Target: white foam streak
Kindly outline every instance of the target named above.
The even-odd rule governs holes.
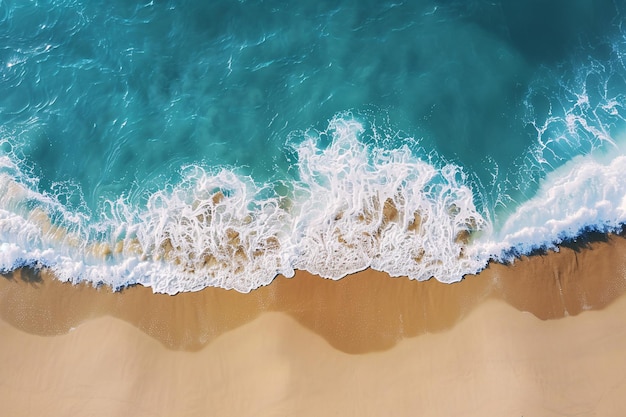
[[[179,266],[178,272],[165,279],[162,274],[152,274],[149,284],[155,288],[161,288],[166,280],[169,290],[184,291],[206,286],[217,286],[246,292],[259,286],[268,284],[278,273],[293,275],[293,270],[286,266],[281,257],[288,246],[283,229],[289,226],[288,215],[280,206],[277,198],[258,200],[259,191],[252,183],[247,184],[231,172],[224,170],[215,175],[209,175],[195,166],[184,183],[178,186],[170,193],[162,191],[151,196],[146,209],[141,215],[136,234],[145,252],[150,253],[155,260],[162,258],[173,262]]]
[[[414,279],[425,280],[434,276],[446,282],[460,279],[464,273],[472,272],[485,265],[481,259],[462,257],[464,246],[458,234],[486,227],[486,222],[474,206],[472,190],[465,184],[466,178],[458,167],[449,165],[439,169],[414,157],[406,146],[395,150],[376,149],[371,151],[355,138],[363,132],[362,126],[354,120],[336,118],[331,123],[328,133],[334,137],[328,149],[320,150],[316,138],[310,138],[298,148],[300,176],[305,190],[296,221],[296,245],[299,249],[294,267],[335,279],[369,267],[387,272],[393,275],[406,275]]]
[[[584,230],[593,229],[604,231],[617,230],[626,220],[626,182],[623,177],[626,170],[626,156],[620,155],[605,164],[589,156],[579,156],[547,175],[535,196],[521,205],[507,220],[501,229],[491,238],[489,243],[482,243],[483,250],[500,259],[505,258],[512,253],[528,253],[534,249],[553,246],[566,239],[574,238]]]

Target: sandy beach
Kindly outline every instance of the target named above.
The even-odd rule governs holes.
[[[212,288],[173,296],[154,294],[149,288],[133,287],[114,294],[109,289],[60,283],[48,272],[16,271],[0,280],[0,399],[5,415],[174,416],[383,416],[504,416],[621,415],[626,408],[626,356],[626,238],[613,236],[607,239],[521,259],[512,265],[491,265],[481,273],[449,286],[436,281],[416,282],[368,270],[334,282],[300,272],[291,280],[280,276],[270,285],[246,294]]]
[[[216,1],[0,1],[0,417],[380,417],[626,417],[626,0]]]

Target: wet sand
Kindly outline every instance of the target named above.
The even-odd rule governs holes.
[[[492,265],[483,272],[452,285],[395,278],[370,270],[334,282],[300,272],[292,280],[280,276],[270,285],[246,295],[216,288],[173,296],[153,294],[149,288],[135,287],[117,293],[84,285],[74,286],[56,281],[46,272],[16,271],[0,281],[0,402],[9,415],[153,415],[157,416],[322,415],[412,415],[439,416],[462,415],[619,415],[626,407],[626,355],[626,238],[615,236],[605,240],[519,260],[512,266]]]

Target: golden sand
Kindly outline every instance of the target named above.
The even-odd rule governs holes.
[[[626,408],[626,354],[626,238],[612,236],[606,242],[523,259],[510,266],[494,264],[478,275],[447,286],[436,281],[416,282],[367,270],[335,282],[299,272],[291,280],[280,276],[270,285],[247,294],[213,288],[172,296],[153,294],[149,288],[133,287],[116,294],[105,288],[60,283],[45,273],[20,270],[0,282],[0,403],[8,415],[262,416],[369,415],[443,416],[538,415],[620,415]]]

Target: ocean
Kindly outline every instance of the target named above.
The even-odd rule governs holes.
[[[278,274],[289,276],[302,269],[332,280],[369,268],[418,280],[436,279],[451,283],[484,269],[489,261],[508,262],[537,250],[558,249],[558,244],[593,231],[619,231],[626,219],[626,4],[618,0],[488,1],[479,0],[361,1],[126,1],[41,0],[0,2],[0,271],[5,273],[21,267],[51,268],[60,280],[123,288],[137,283],[170,294],[213,286],[245,292],[270,284]]]

